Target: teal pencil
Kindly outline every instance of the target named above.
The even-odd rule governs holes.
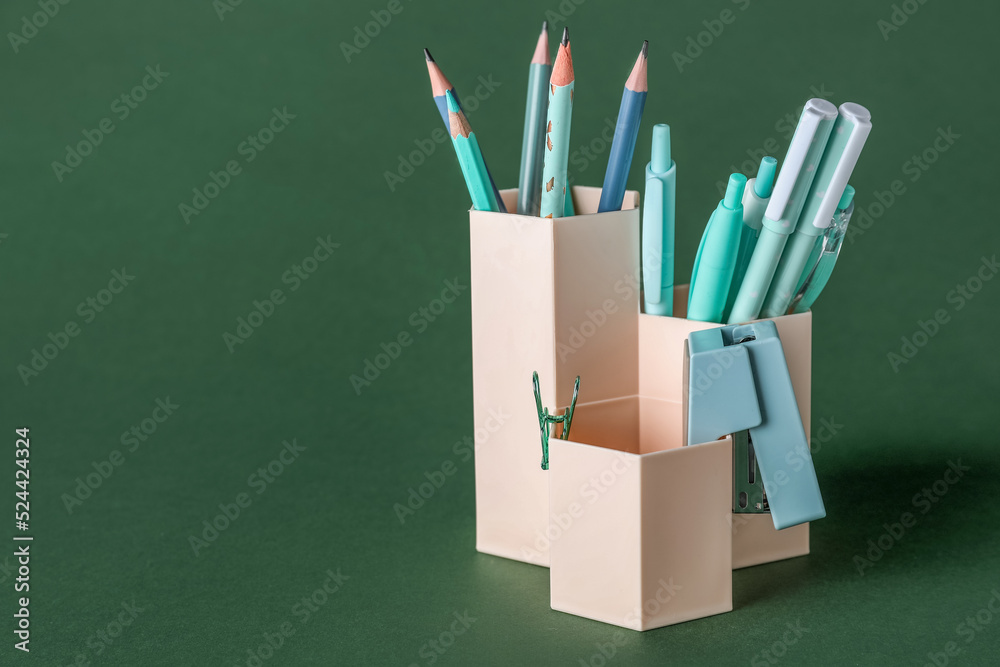
[[[540,204],[540,192],[544,159],[545,133],[548,98],[548,86],[552,68],[548,50],[547,21],[543,24],[530,65],[525,114],[519,184],[517,214],[533,216],[538,215]]]
[[[568,158],[574,87],[574,75],[567,27],[564,31],[553,69],[549,87],[548,116],[546,131],[546,147],[544,161],[540,213],[542,217],[555,218],[564,217],[565,212]]]
[[[449,114],[449,125],[454,147],[475,209],[481,211],[500,211],[493,191],[489,175],[477,140],[452,91],[446,91]]]

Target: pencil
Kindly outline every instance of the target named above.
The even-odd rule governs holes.
[[[458,159],[475,209],[481,211],[499,211],[497,199],[494,195],[489,176],[477,139],[460,107],[452,90],[447,90],[446,95],[449,112],[449,130]]]
[[[450,90],[458,104],[458,95],[454,87],[444,74],[429,51],[425,47],[424,52],[431,84],[433,98],[441,116],[446,130],[451,134],[451,128],[448,102],[445,94]],[[499,192],[494,183],[492,176],[487,168],[486,172],[500,212],[507,212]],[[459,102],[459,111],[461,107]]]
[[[529,68],[529,72],[520,169],[517,213],[523,215],[538,216],[540,204],[540,192],[544,157],[545,131],[548,99],[547,90],[551,73],[551,61],[548,50],[547,20],[543,24]]]
[[[648,41],[644,41],[639,55],[625,84],[601,195],[598,212],[621,210],[645,101],[647,96],[647,57]]]
[[[575,82],[567,27],[565,28],[553,68],[549,86],[546,134],[546,147],[544,157],[540,212],[541,217],[556,218],[564,216],[565,208],[570,131],[574,88]]]

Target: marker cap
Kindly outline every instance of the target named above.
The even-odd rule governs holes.
[[[816,174],[816,170],[837,116],[837,108],[831,103],[818,97],[806,102],[791,141],[767,208],[763,225],[775,232],[788,235],[794,230],[810,187]]]
[[[834,212],[851,176],[872,127],[870,113],[865,107],[854,103],[846,103],[841,105],[839,114],[807,197],[798,228],[802,233],[817,235],[830,226]]]

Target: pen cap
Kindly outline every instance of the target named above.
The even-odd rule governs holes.
[[[727,282],[731,277],[732,267],[738,247],[743,216],[743,206],[741,202],[747,182],[746,176],[734,172],[730,177],[725,195],[713,213],[707,225],[695,262],[689,297],[691,301],[700,290],[701,284],[706,276],[702,276],[700,270],[705,268],[730,270]]]
[[[650,169],[655,173],[662,173],[672,168],[673,164],[671,157],[670,128],[668,124],[656,124],[653,128]]]
[[[828,101],[814,97],[806,103],[792,138],[764,216],[764,225],[776,233],[789,234],[794,230],[807,195],[837,116],[837,108]]]
[[[831,224],[832,217],[843,194],[871,129],[871,119],[869,111],[863,106],[852,103],[841,104],[839,113],[804,206],[798,227],[801,232],[817,236]]]
[[[743,221],[745,225],[756,231],[761,230],[763,217],[773,190],[774,177],[776,172],[777,162],[773,156],[765,156],[762,160],[756,177],[749,180],[746,185],[742,201],[744,209],[743,216]]]

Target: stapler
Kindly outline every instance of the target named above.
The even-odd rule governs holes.
[[[773,321],[760,321],[692,332],[685,344],[685,393],[684,424],[687,446],[710,442],[728,435],[734,435],[734,512],[769,513],[777,530],[825,517],[825,510],[780,339]]]

